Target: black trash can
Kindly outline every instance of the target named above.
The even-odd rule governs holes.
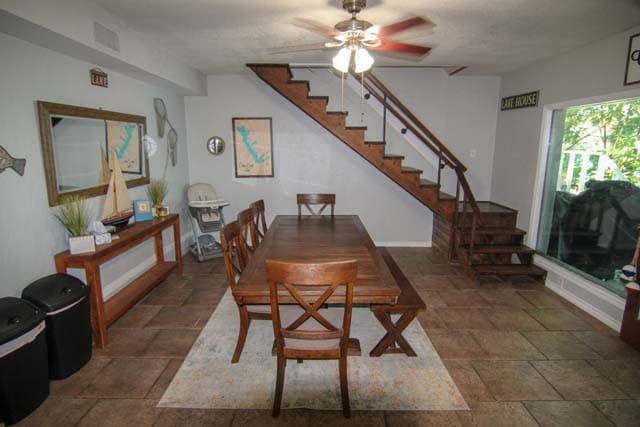
[[[8,425],[16,423],[36,409],[49,396],[49,378],[47,354],[47,346],[45,330],[45,316],[43,312],[29,302],[13,297],[0,298],[0,417],[3,422]]]
[[[51,379],[63,379],[73,374],[90,360],[92,353],[90,318],[89,287],[79,279],[73,276],[65,274],[54,274],[42,278],[29,285],[23,290],[22,298],[31,302],[45,312],[46,316],[47,343],[49,354],[49,373]]]

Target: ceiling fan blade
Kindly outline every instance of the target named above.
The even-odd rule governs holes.
[[[382,40],[381,46],[377,47],[371,47],[370,49],[378,51],[411,55],[420,57],[425,55],[429,53],[431,49],[430,47],[410,44],[388,40]]]
[[[411,28],[422,26],[435,26],[434,23],[422,17],[413,17],[408,19],[384,26],[378,30],[377,35],[381,38],[385,38],[390,36],[407,30]]]
[[[317,21],[311,19],[305,18],[295,18],[292,22],[297,27],[311,31],[322,35],[328,38],[332,38],[340,33],[332,27]]]
[[[318,50],[329,49],[325,46],[325,42],[317,42],[315,43],[286,46],[275,47],[266,49],[267,53],[272,54],[278,54],[298,52]]]

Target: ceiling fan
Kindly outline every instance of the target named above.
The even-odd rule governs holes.
[[[320,34],[329,39],[329,41],[311,44],[271,49],[271,53],[283,53],[340,48],[339,52],[333,59],[333,67],[344,73],[349,71],[352,56],[354,56],[354,72],[359,73],[369,70],[375,61],[367,50],[371,50],[408,56],[418,59],[429,53],[430,47],[405,43],[391,40],[390,37],[410,29],[421,27],[434,27],[433,23],[423,17],[414,17],[381,27],[357,18],[357,14],[366,6],[366,0],[342,0],[342,7],[351,14],[351,18],[340,22],[331,27],[310,19],[299,18],[295,21],[297,26]]]

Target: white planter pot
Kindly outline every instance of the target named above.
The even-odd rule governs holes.
[[[95,251],[95,244],[93,235],[88,235],[89,236],[69,237],[70,254],[77,254]]]

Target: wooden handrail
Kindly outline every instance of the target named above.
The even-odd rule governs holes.
[[[429,149],[437,154],[439,152],[439,148],[433,144],[417,129],[391,105],[384,101],[384,96],[377,92],[378,91],[371,86],[365,81],[364,85],[368,92],[372,95],[387,109],[409,130],[425,144]],[[452,168],[458,166],[448,158],[443,156],[443,161]]]
[[[484,223],[483,217],[479,207],[464,173],[468,169],[405,105],[381,82],[381,81],[370,72],[363,75],[362,83],[365,88],[409,130],[419,139],[432,151],[438,155],[442,162],[454,170],[464,193],[464,201],[465,211],[467,200],[472,209],[473,217],[473,227],[474,231],[476,224],[481,225]],[[458,203],[459,199],[457,190],[456,203]],[[440,171],[438,171],[438,182],[440,179]],[[439,164],[438,168],[440,168],[440,159]],[[359,77],[354,74],[354,77]]]
[[[367,79],[371,80],[375,86],[393,102],[411,122],[413,122],[438,148],[453,163],[461,168],[463,172],[467,170],[466,166],[452,153],[448,149],[412,112],[378,79],[370,72],[369,72],[364,75],[366,80]],[[439,150],[433,150],[437,152]]]

